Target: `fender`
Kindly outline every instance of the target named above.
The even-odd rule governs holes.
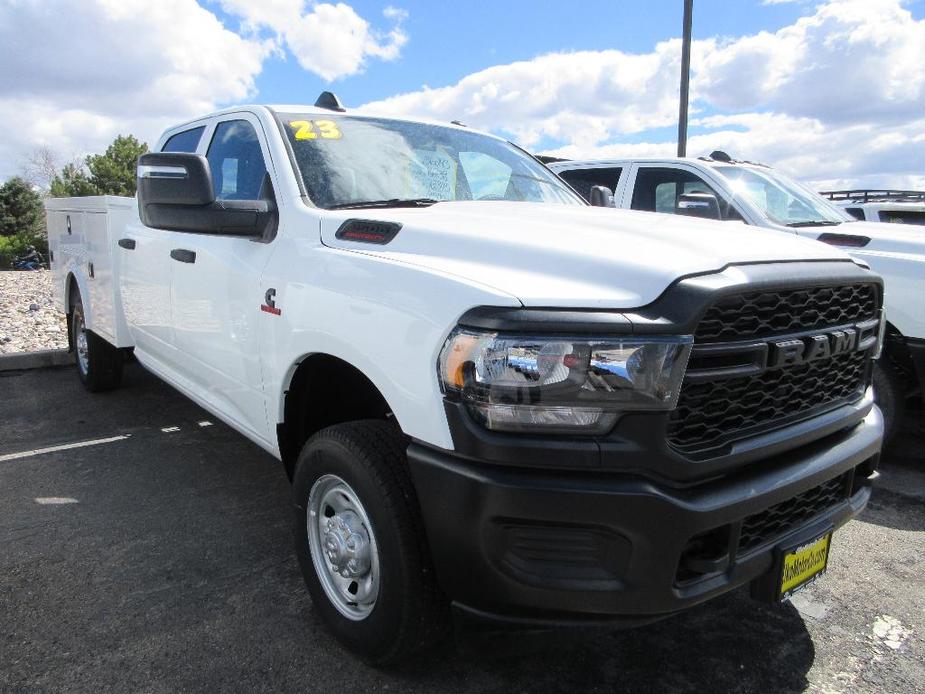
[[[72,290],[71,277],[76,282],[82,301],[84,313],[85,324],[88,330],[94,330],[94,310],[91,301],[87,300],[90,295],[89,282],[85,274],[80,271],[80,265],[75,261],[72,258],[65,267],[65,274],[64,285],[62,295],[64,298],[64,305],[62,309],[65,314],[70,314],[72,301],[77,299],[72,296]]]
[[[276,410],[273,414],[277,425],[284,422],[286,397],[296,371],[303,361],[315,355],[329,355],[347,363],[366,377],[379,391],[391,410],[399,426],[405,431],[405,426],[413,416],[412,408],[404,405],[404,399],[398,391],[398,386],[376,365],[348,343],[329,336],[324,336],[314,350],[291,360],[283,375],[276,396]]]

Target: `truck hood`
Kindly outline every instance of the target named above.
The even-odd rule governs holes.
[[[327,215],[322,222],[322,238],[325,245],[409,263],[487,286],[517,298],[524,306],[610,308],[623,309],[639,307],[654,301],[667,287],[682,276],[717,271],[732,263],[805,260],[850,260],[847,255],[832,246],[734,222],[720,222],[645,212],[547,204],[493,201],[442,202],[425,208],[343,210]],[[335,238],[338,229],[348,218],[401,223],[401,229],[390,243],[381,245]]]
[[[922,256],[925,252],[925,226],[917,225],[905,225],[890,223],[857,221],[830,228],[831,233],[847,234],[869,238],[870,242],[860,250],[875,252],[892,253]]]

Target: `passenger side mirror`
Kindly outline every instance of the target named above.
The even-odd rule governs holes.
[[[595,185],[590,188],[589,201],[592,206],[605,207],[615,207],[614,195],[612,191],[606,186]]]
[[[267,200],[216,200],[208,161],[204,156],[188,153],[146,153],[139,158],[137,196],[140,219],[145,226],[174,231],[242,236],[261,236],[276,215],[275,205]]]
[[[694,192],[680,195],[677,199],[676,208],[676,213],[680,215],[720,220],[721,216],[719,203],[717,197],[711,193]]]

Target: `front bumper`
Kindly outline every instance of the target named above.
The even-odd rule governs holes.
[[[882,418],[875,406],[857,423],[808,444],[705,482],[677,486],[629,472],[557,471],[498,465],[412,443],[408,456],[439,581],[458,607],[503,619],[561,623],[606,620],[646,621],[674,613],[762,577],[773,569],[775,549],[821,529],[840,526],[859,513],[867,503],[878,460],[882,434]],[[742,544],[745,520],[750,528],[767,520],[765,533]],[[820,489],[839,490],[834,496],[819,497]]]

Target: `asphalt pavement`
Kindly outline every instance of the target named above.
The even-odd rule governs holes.
[[[96,396],[84,392],[71,367],[0,373],[0,692],[149,691],[450,692],[727,692],[920,692],[925,691],[925,417],[920,410],[909,415],[903,434],[881,464],[882,482],[866,512],[835,535],[828,574],[788,604],[769,606],[755,603],[741,590],[668,620],[627,631],[609,629],[511,631],[461,625],[452,639],[401,668],[384,672],[364,665],[334,642],[318,619],[305,590],[291,546],[288,481],[276,460],[132,363],[121,390]]]

